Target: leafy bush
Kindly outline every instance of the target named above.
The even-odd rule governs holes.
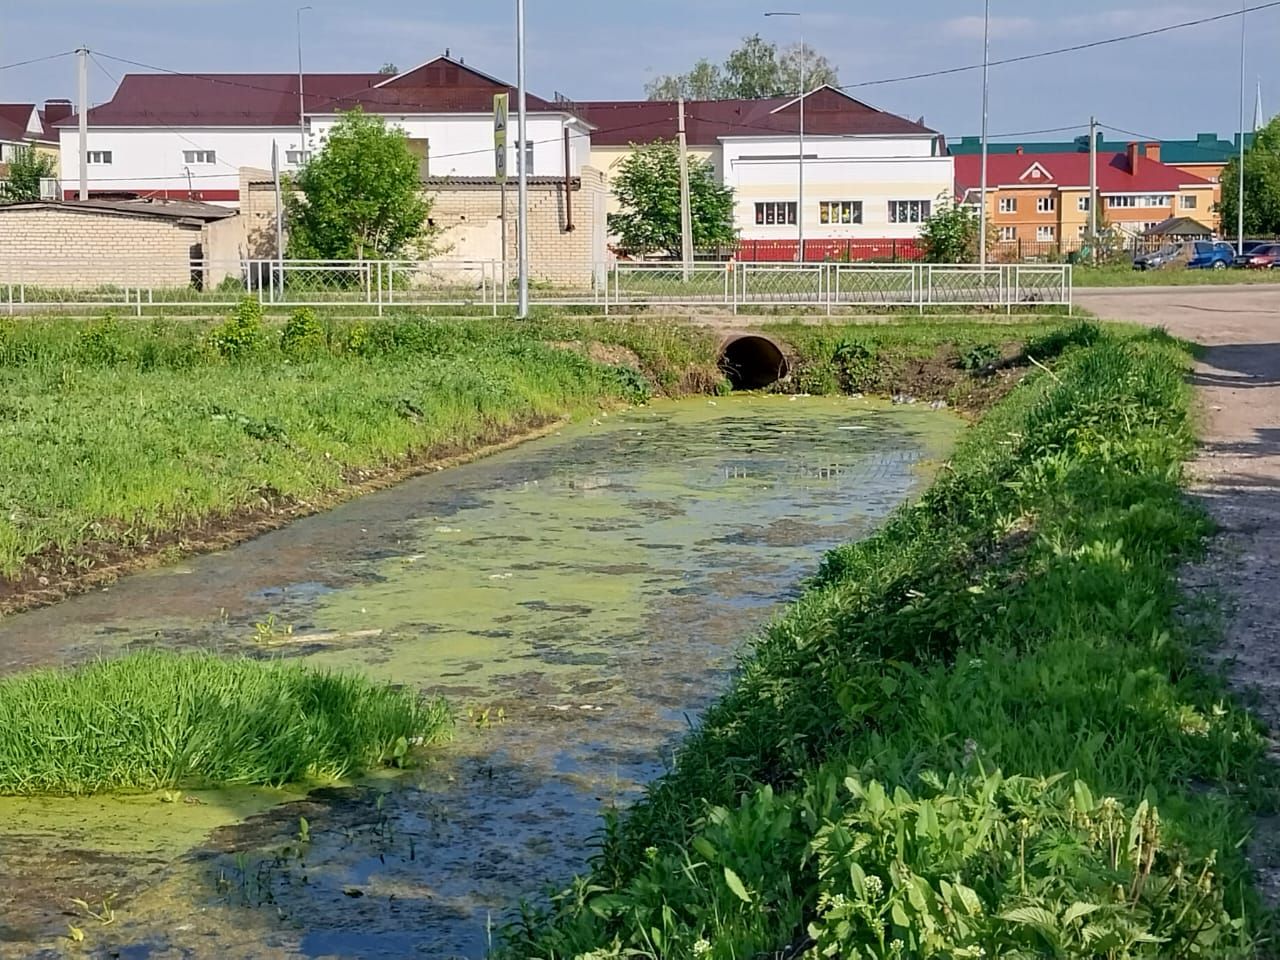
[[[266,344],[266,338],[262,320],[262,306],[256,297],[246,296],[241,299],[232,316],[208,335],[210,344],[224,358],[234,360],[246,359],[260,352]]]
[[[112,366],[118,362],[127,354],[121,342],[119,325],[113,315],[108,314],[102,318],[89,322],[81,333],[79,339],[79,355],[82,361],[88,364],[102,366]]]
[[[1001,351],[995,344],[976,344],[961,353],[958,360],[958,365],[965,371],[972,374],[987,373],[994,371],[1001,358]]]
[[[281,334],[280,349],[286,356],[296,359],[311,359],[327,351],[327,337],[325,329],[312,309],[303,306],[293,311],[286,323]]]

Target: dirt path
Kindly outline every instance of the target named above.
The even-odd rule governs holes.
[[[1192,468],[1197,492],[1221,528],[1204,562],[1185,572],[1186,585],[1224,598],[1227,612],[1222,653],[1235,686],[1251,701],[1256,714],[1273,732],[1273,756],[1280,753],[1280,677],[1280,288],[1219,288],[1205,289],[1080,292],[1076,302],[1106,319],[1128,320],[1157,325],[1207,348],[1193,377],[1202,398],[1203,446]],[[1260,824],[1251,853],[1263,892],[1272,904],[1280,903],[1280,819]]]

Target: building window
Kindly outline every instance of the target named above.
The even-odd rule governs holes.
[[[1003,242],[1011,242],[1017,240],[1017,228],[1013,226],[1003,226],[999,228],[999,240]]]
[[[1009,197],[999,199],[999,212],[1003,214],[1013,214],[1017,212],[1017,197]]]
[[[108,165],[113,163],[113,156],[112,151],[87,151],[87,162],[90,164],[97,164]]]
[[[913,223],[922,223],[931,216],[931,201],[925,200],[895,200],[888,203],[889,222],[902,224]]]
[[[1108,198],[1108,206],[1115,208],[1160,208],[1172,206],[1172,195],[1119,195]]]
[[[520,172],[522,161],[527,167],[528,176],[534,176],[534,141],[528,139],[525,143],[523,154],[517,150],[516,162],[517,166],[516,171],[518,176]]]
[[[755,204],[755,216],[757,225],[795,225],[797,221],[797,204],[793,202],[764,202]]]
[[[1056,238],[1056,231],[1054,226],[1041,226],[1037,228],[1037,241],[1042,242],[1053,242]]]
[[[1089,212],[1091,205],[1091,198],[1088,196],[1082,196],[1077,199],[1077,208],[1079,212]]]
[[[1045,213],[1053,213],[1056,209],[1056,198],[1051,195],[1046,197],[1041,197],[1037,199],[1037,212],[1042,214]]]
[[[863,203],[859,201],[822,201],[820,205],[820,223],[825,224],[861,224],[863,220]]]
[[[291,165],[296,166],[302,166],[310,157],[310,152],[298,150],[286,150],[286,162]]]
[[[1182,195],[1180,198],[1180,209],[1185,210],[1193,210],[1197,209],[1198,199],[1195,195]]]
[[[184,163],[190,165],[211,165],[216,163],[216,152],[211,150],[187,150],[183,152]]]

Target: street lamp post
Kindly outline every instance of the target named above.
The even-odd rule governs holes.
[[[529,250],[528,227],[528,166],[526,149],[527,135],[527,111],[525,45],[525,0],[517,0],[516,22],[517,30],[517,78],[518,140],[516,150],[518,174],[518,307],[517,316],[521,319],[527,318],[529,313]]]
[[[1245,178],[1245,129],[1246,42],[1247,0],[1242,0],[1241,17],[1239,118],[1238,128],[1239,132],[1239,148],[1238,161],[1239,165],[1238,194],[1238,255],[1244,257],[1244,224]]]
[[[985,268],[987,261],[987,225],[988,213],[987,206],[989,149],[988,132],[989,102],[990,26],[990,0],[984,0],[984,37],[982,110],[981,133],[982,137],[981,164],[979,250],[979,263],[981,268]]]
[[[312,5],[297,7],[296,13],[297,31],[298,87],[299,119],[299,165],[305,162],[307,150],[306,145],[305,114],[304,85],[303,56],[301,16],[302,12],[312,10]]]
[[[806,84],[806,48],[804,34],[803,13],[795,11],[773,11],[765,13],[765,17],[795,17],[799,24],[800,43],[799,58],[799,145],[797,221],[799,246],[798,253],[798,262],[805,263],[805,102],[807,93]]]

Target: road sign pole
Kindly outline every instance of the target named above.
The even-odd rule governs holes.
[[[501,219],[501,280],[503,288],[503,302],[506,302],[508,290],[508,250],[507,169],[508,147],[507,134],[509,110],[509,94],[503,93],[494,96],[494,141],[495,173],[500,189]]]

